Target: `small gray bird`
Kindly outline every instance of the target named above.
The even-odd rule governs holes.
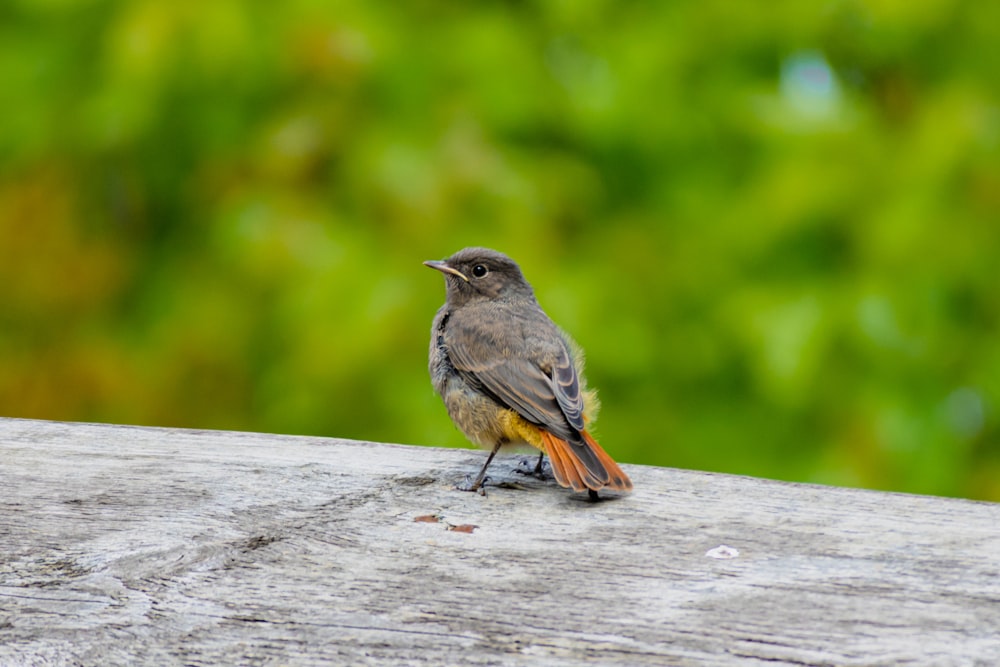
[[[428,365],[434,387],[443,400],[454,423],[474,443],[492,450],[474,482],[458,487],[473,492],[482,486],[486,470],[501,446],[527,442],[549,456],[555,478],[560,485],[595,495],[599,489],[631,491],[631,480],[585,429],[588,422],[594,417],[598,406],[595,393],[587,390],[577,349],[538,305],[533,290],[514,261],[502,253],[484,248],[465,248],[446,260],[423,263],[445,274],[447,299],[433,321]]]

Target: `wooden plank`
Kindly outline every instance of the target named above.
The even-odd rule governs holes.
[[[1000,505],[800,484],[641,466],[625,466],[637,489],[628,497],[592,503],[553,484],[514,474],[515,456],[500,457],[492,478],[512,488],[490,488],[486,497],[454,491],[451,486],[482,464],[484,452],[400,446],[331,439],[0,419],[0,664],[300,665],[367,664],[871,665],[875,664],[1000,665]]]

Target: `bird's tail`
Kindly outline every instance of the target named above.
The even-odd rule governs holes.
[[[571,443],[557,437],[545,430],[539,429],[557,481],[562,487],[569,487],[576,491],[608,489],[620,491],[631,491],[633,487],[630,479],[587,431],[581,431],[581,442]]]

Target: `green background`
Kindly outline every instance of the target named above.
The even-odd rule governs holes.
[[[442,277],[420,265],[469,245],[492,246],[518,259],[545,309],[587,350],[589,380],[604,399],[597,437],[619,461],[726,471],[770,477],[1000,500],[1000,95],[1000,3],[944,0],[793,2],[442,2],[5,0],[0,18],[0,415],[312,434],[419,444],[466,446],[430,387],[425,364],[430,321],[444,294]]]

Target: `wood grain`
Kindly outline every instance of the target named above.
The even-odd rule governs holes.
[[[434,665],[614,664],[625,665],[1000,665],[1000,505],[781,482],[642,466],[625,466],[637,489],[630,496],[594,503],[549,483],[513,473],[518,457],[499,457],[486,497],[452,490],[453,485],[480,466],[486,453],[318,438],[49,422],[0,419],[0,665],[80,664],[287,665],[367,664]]]

